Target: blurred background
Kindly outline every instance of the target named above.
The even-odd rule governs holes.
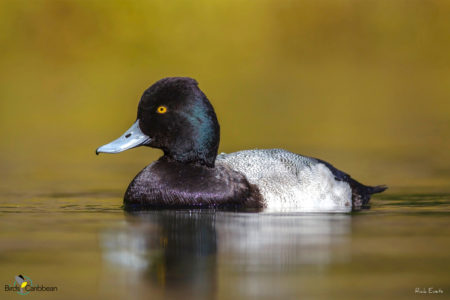
[[[330,1],[234,1],[46,1],[4,0],[0,3],[0,169],[2,194],[17,191],[22,193],[53,192],[113,191],[120,195],[137,172],[162,154],[159,150],[140,148],[116,155],[95,156],[95,149],[121,135],[134,122],[138,102],[143,91],[158,79],[168,76],[189,76],[195,78],[216,109],[221,127],[220,151],[229,152],[245,149],[278,147],[326,160],[367,184],[389,184],[391,192],[429,190],[440,192],[449,191],[450,163],[450,3],[446,1],[362,1],[352,0]]]

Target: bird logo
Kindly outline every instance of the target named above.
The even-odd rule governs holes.
[[[15,285],[17,284],[20,288],[20,292],[18,292],[19,294],[24,295],[28,294],[29,292],[29,291],[27,292],[25,288],[26,288],[27,285],[31,285],[31,281],[28,277],[24,277],[24,276],[20,274],[15,277]]]

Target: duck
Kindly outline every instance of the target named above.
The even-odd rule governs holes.
[[[105,153],[117,153],[141,146],[163,150],[163,155],[157,160],[151,163],[138,173],[128,186],[123,199],[125,209],[175,209],[216,208],[253,209],[274,212],[350,212],[370,208],[369,201],[372,194],[380,193],[388,188],[384,185],[370,186],[360,183],[344,172],[339,170],[329,163],[320,159],[301,155],[282,149],[252,149],[229,153],[218,153],[220,137],[220,126],[213,106],[201,89],[195,79],[187,77],[167,77],[156,82],[144,91],[138,105],[136,121],[124,134],[117,139],[96,149],[96,154]]]

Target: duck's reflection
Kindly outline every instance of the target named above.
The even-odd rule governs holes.
[[[103,236],[104,256],[109,263],[121,266],[129,279],[131,275],[135,280],[128,280],[131,285],[150,284],[163,290],[165,296],[201,299],[206,298],[211,299],[215,293],[217,250],[215,223],[215,214],[209,211],[147,211],[141,212],[126,213],[126,225],[121,230],[105,232]]]
[[[212,298],[219,293],[224,293],[239,296],[258,296],[274,290],[273,282],[267,281],[267,276],[260,278],[262,273],[276,276],[288,272],[302,272],[302,267],[317,266],[322,269],[331,263],[347,261],[349,248],[350,215],[337,214],[307,215],[286,215],[222,212],[207,210],[195,210],[193,211],[154,211],[126,213],[125,223],[115,229],[104,232],[102,240],[103,253],[108,266],[115,267],[115,271],[127,278],[126,288],[150,290],[155,294],[156,290],[164,296],[183,296],[183,298]]]

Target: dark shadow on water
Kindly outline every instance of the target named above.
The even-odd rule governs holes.
[[[105,256],[109,262],[119,266],[126,272],[136,273],[136,284],[146,284],[162,290],[167,297],[180,297],[192,299],[211,299],[215,293],[216,286],[217,256],[217,236],[215,228],[215,213],[207,213],[183,211],[152,211],[130,212],[125,213],[126,227],[117,232],[109,232],[104,235],[103,244],[105,252]]]

